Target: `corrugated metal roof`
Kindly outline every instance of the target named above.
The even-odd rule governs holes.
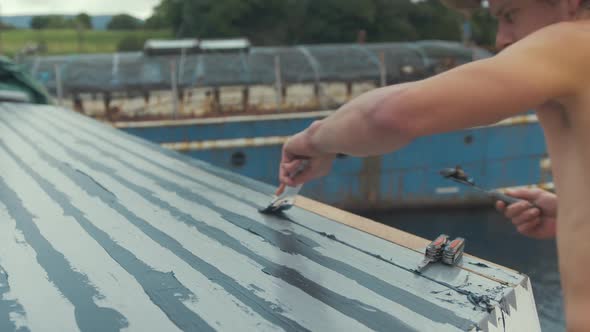
[[[335,222],[296,206],[284,216],[269,216],[258,213],[257,208],[268,203],[272,188],[164,149],[72,112],[52,107],[2,103],[0,107],[0,244],[0,331],[109,331],[127,328],[131,331],[287,330],[342,331],[384,330],[393,331],[453,331],[500,328],[516,308],[516,292],[529,290],[528,278],[506,269],[480,265],[467,256],[463,268],[433,265],[421,275],[414,272],[420,253]],[[534,304],[519,302],[518,311],[534,308]]]

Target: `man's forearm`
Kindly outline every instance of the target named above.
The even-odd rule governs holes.
[[[310,143],[317,151],[324,153],[341,153],[356,156],[366,156],[384,154],[400,148],[409,143],[411,139],[404,130],[402,126],[391,126],[396,122],[389,119],[383,119],[384,115],[395,117],[395,105],[399,104],[401,108],[404,91],[412,84],[403,84],[374,90],[363,95],[342,107],[332,115],[309,128],[307,132]],[[385,110],[381,108],[390,108]]]

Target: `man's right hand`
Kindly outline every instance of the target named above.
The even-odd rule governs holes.
[[[517,189],[506,192],[509,195],[521,199],[523,201],[506,206],[506,203],[500,201],[496,203],[496,208],[512,221],[520,233],[531,238],[542,239],[554,238],[556,234],[557,208],[557,195],[540,189]]]

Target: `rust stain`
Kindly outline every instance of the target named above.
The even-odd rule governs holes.
[[[363,159],[363,165],[359,177],[359,186],[362,197],[366,197],[366,199],[370,205],[374,204],[379,200],[379,196],[381,181],[381,173],[382,159],[380,155],[375,157],[369,157]]]

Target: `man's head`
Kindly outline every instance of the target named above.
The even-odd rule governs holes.
[[[552,24],[573,19],[577,16],[581,6],[587,7],[590,0],[488,0],[489,8],[492,15],[498,19],[498,28],[496,40],[496,47],[500,50],[505,48],[535,31]],[[441,0],[450,7],[462,10],[467,10],[472,9],[481,5],[481,0]]]
[[[501,50],[532,33],[546,26],[559,22],[571,20],[575,18],[579,9],[580,0],[489,0],[489,7],[491,14],[498,19],[498,29],[496,39],[496,47]]]

